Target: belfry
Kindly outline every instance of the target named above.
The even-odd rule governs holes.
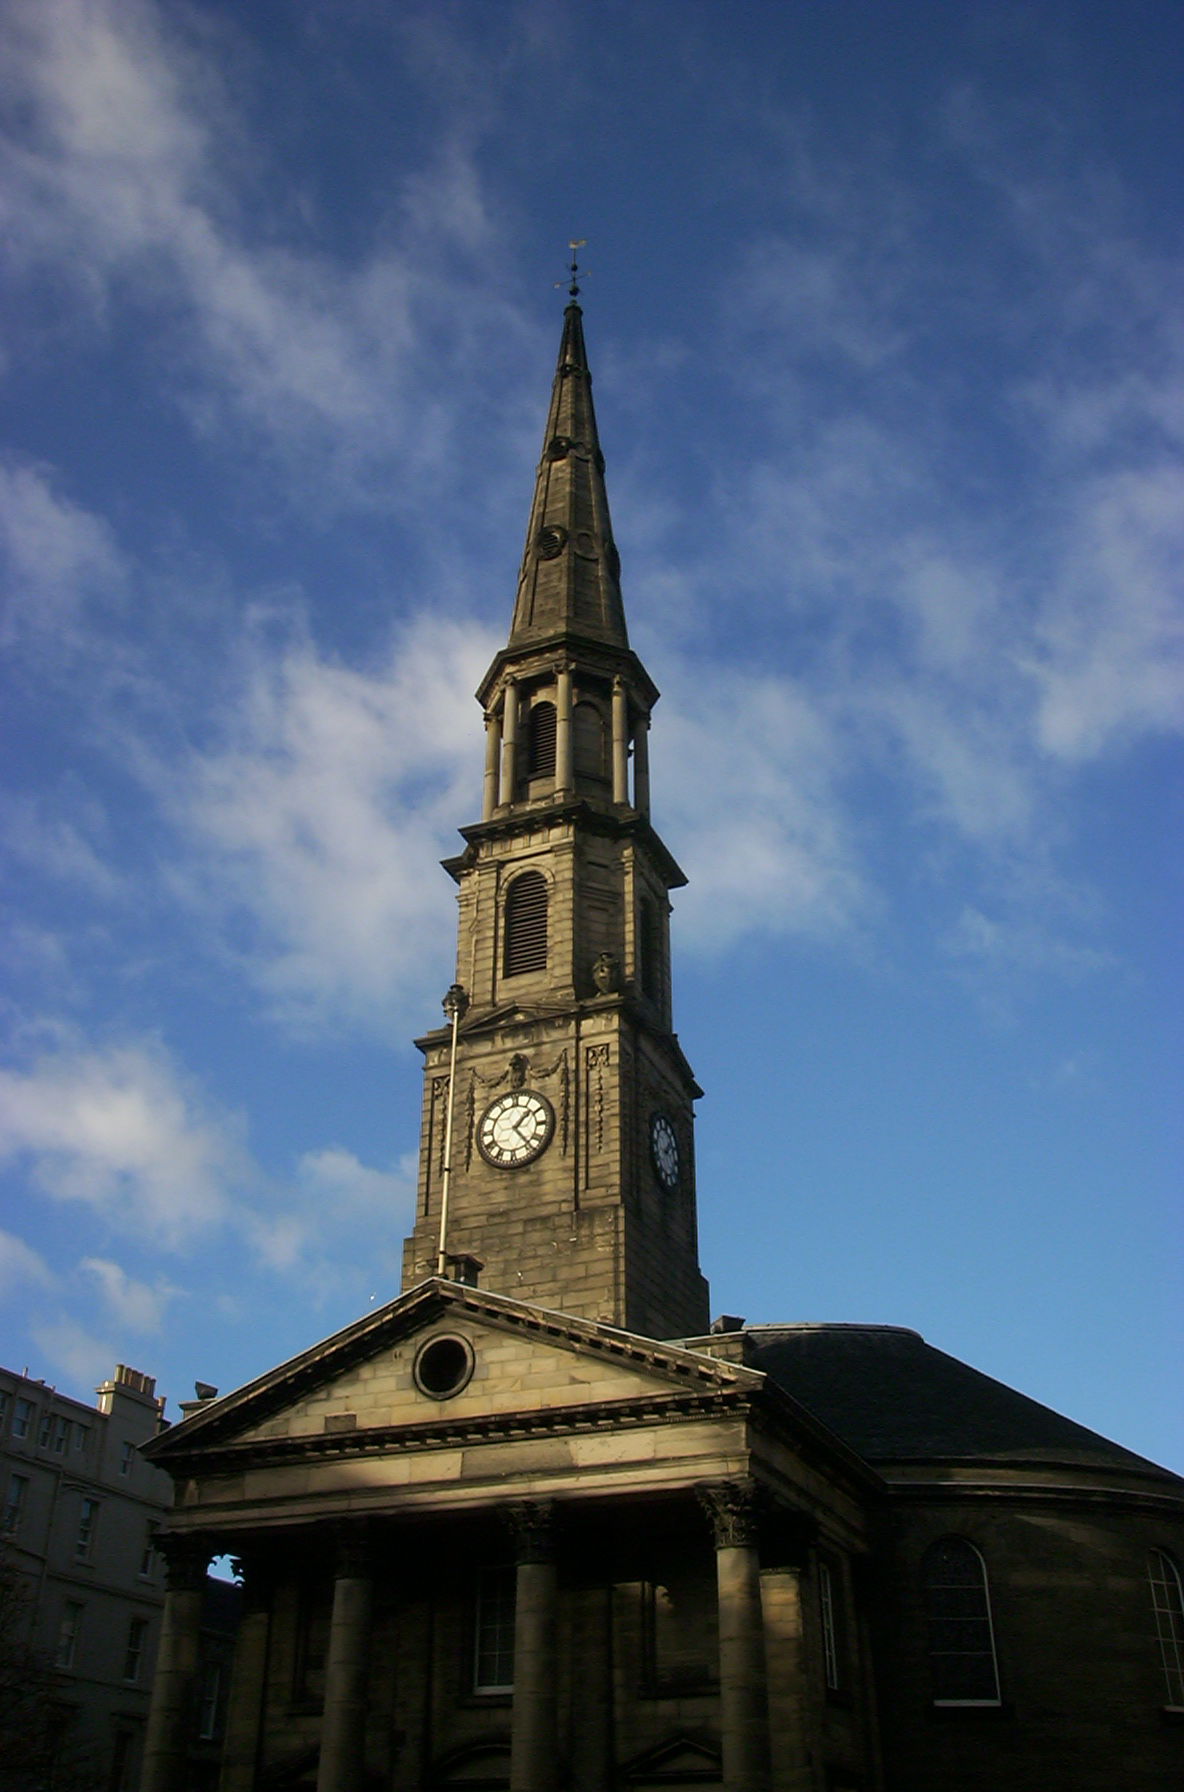
[[[424,1090],[417,1206],[399,1296],[227,1396],[200,1398],[143,1452],[172,1476],[177,1499],[160,1540],[168,1583],[141,1792],[213,1792],[205,1745],[195,1741],[202,1586],[211,1557],[233,1555],[243,1582],[243,1613],[221,1726],[218,1792],[693,1792],[1157,1792],[1184,1779],[1184,1482],[934,1348],[913,1331],[892,1325],[710,1322],[697,1251],[693,1105],[699,1091],[673,1030],[668,897],[684,878],[651,823],[647,732],[659,692],[629,645],[579,305],[567,306],[509,637],[479,687],[485,730],[483,803],[446,868],[458,890],[458,954],[443,1025],[423,1036]]]
[[[445,864],[459,890],[458,987],[466,992],[453,1085],[447,1028],[422,1040],[426,1066],[416,1228],[405,1250],[405,1288],[439,1268],[445,1162],[449,1155],[445,1255],[483,1263],[482,1286],[655,1337],[693,1336],[707,1330],[707,1290],[697,1262],[692,1103],[700,1092],[672,1031],[668,892],[686,882],[649,818],[648,729],[658,691],[629,646],[579,305],[567,307],[508,645],[496,656],[477,694],[485,712],[486,752],[482,820],[462,830],[466,849]]]

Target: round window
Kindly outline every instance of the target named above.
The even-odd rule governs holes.
[[[415,1359],[413,1373],[419,1389],[433,1399],[443,1400],[456,1395],[466,1386],[472,1374],[475,1360],[471,1346],[461,1336],[436,1336],[424,1344]]]

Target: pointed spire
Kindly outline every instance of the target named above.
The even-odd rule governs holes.
[[[628,642],[619,578],[619,559],[613,538],[583,334],[581,309],[574,297],[565,309],[563,331],[509,642],[511,650],[568,634],[627,649]]]

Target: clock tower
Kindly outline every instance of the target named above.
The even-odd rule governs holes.
[[[692,1106],[700,1092],[672,1030],[668,893],[686,880],[650,823],[647,741],[657,690],[628,642],[579,306],[572,292],[563,331],[510,633],[477,692],[486,724],[482,820],[461,830],[464,851],[444,864],[459,888],[456,1018],[420,1040],[425,1076],[416,1225],[404,1249],[405,1288],[469,1257],[483,1264],[482,1286],[541,1305],[662,1339],[700,1335],[708,1329],[707,1286],[698,1268]]]

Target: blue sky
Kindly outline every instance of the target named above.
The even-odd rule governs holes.
[[[507,628],[558,337],[567,239],[586,237],[585,318],[633,642],[664,694],[652,736],[655,821],[691,878],[675,916],[677,1027],[698,1077],[701,1246],[715,1313],[897,1323],[1157,1460],[1181,1470],[1180,963],[1184,336],[1180,250],[1184,24],[1174,4],[562,4],[9,0],[0,5],[7,277],[0,519],[4,561],[4,1053],[0,1081],[2,1360],[85,1396],[118,1358],[153,1373],[174,1402],[199,1378],[229,1389],[396,1293],[418,1134],[418,1033],[436,1024],[453,963],[453,887],[436,863],[479,809],[483,728],[471,691]]]

